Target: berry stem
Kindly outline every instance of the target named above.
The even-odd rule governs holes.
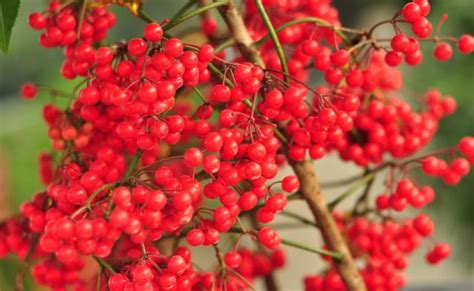
[[[300,24],[305,23],[315,23],[317,26],[329,28],[335,31],[335,32],[346,44],[348,41],[347,36],[342,31],[352,32],[358,34],[363,34],[365,31],[360,30],[342,27],[337,27],[322,19],[315,17],[304,17],[302,18],[296,19],[285,23],[275,29],[276,34],[277,33],[289,27]],[[263,37],[259,40],[255,42],[255,46],[259,48],[261,46],[271,38],[270,32]]]
[[[107,269],[109,271],[113,274],[117,273],[116,272],[112,266],[106,261],[96,256],[93,256],[94,260],[103,268]]]
[[[203,6],[200,7],[190,12],[186,13],[179,17],[173,22],[170,21],[170,22],[163,26],[163,31],[167,31],[178,25],[183,22],[187,21],[189,19],[213,9],[219,7],[223,6],[228,4],[229,0],[219,0],[221,1],[216,1],[207,5]]]
[[[136,15],[145,21],[149,23],[152,23],[157,22],[156,20],[143,9],[138,9],[138,14]]]
[[[281,65],[284,76],[285,82],[287,82],[287,84],[289,80],[287,76],[289,75],[288,67],[285,55],[282,47],[276,32],[267,13],[266,14],[265,8],[262,3],[261,0],[255,0],[255,3],[262,19],[264,21],[265,25],[269,32],[269,34],[272,40],[278,56],[280,60]]]
[[[103,266],[99,264],[99,268],[97,277],[97,281],[96,290],[99,291],[101,290],[101,279],[103,272],[104,267]]]
[[[328,208],[332,211],[338,204],[357,191],[360,187],[369,183],[374,180],[376,173],[374,172],[370,172],[361,178],[352,186],[347,190],[340,195],[335,199],[332,202],[328,203]]]
[[[136,169],[140,160],[142,153],[141,151],[136,151],[138,152],[134,155],[129,164],[129,166],[123,180],[124,181],[128,180],[132,175]]]
[[[175,15],[169,19],[169,23],[173,23],[174,22],[185,14],[189,9],[195,5],[197,1],[195,0],[189,0],[185,5],[181,7]]]
[[[80,214],[87,210],[90,210],[92,201],[103,191],[107,189],[110,189],[118,185],[118,183],[111,183],[109,184],[105,184],[100,187],[90,195],[83,206],[79,208],[71,215],[71,219],[73,219],[77,217]]]
[[[344,256],[343,254],[337,252],[324,250],[325,249],[319,249],[310,247],[296,242],[285,239],[281,239],[281,243],[285,245],[289,246],[303,250],[321,255],[323,256],[327,256],[332,258],[339,262],[343,260]]]
[[[281,215],[296,219],[297,220],[298,220],[304,224],[310,225],[316,227],[318,227],[317,223],[314,222],[298,214],[289,211],[285,211],[285,210],[279,213],[281,214]]]

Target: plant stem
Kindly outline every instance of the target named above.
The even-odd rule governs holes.
[[[149,23],[157,22],[157,20],[155,19],[144,10],[142,9],[138,9],[138,17],[139,17]]]
[[[173,23],[174,22],[182,16],[187,11],[193,6],[196,4],[196,0],[189,0],[185,5],[181,7],[179,11],[172,17],[170,18],[169,23]]]
[[[98,257],[94,256],[93,255],[94,260],[103,268],[107,269],[109,271],[113,274],[117,273],[116,272],[112,266],[106,261]]]
[[[281,65],[284,76],[285,82],[289,83],[289,78],[287,77],[289,74],[288,67],[285,55],[282,47],[275,30],[268,15],[265,10],[265,8],[262,3],[261,0],[255,0],[255,3],[263,21],[267,29],[275,47],[277,54],[280,60]]]
[[[105,184],[103,185],[92,193],[87,199],[84,205],[76,210],[71,216],[71,219],[73,219],[83,212],[90,209],[92,201],[103,191],[107,189],[112,188],[118,184],[119,183],[108,183],[110,184]]]
[[[282,211],[280,214],[284,216],[285,216],[296,219],[305,224],[313,226],[318,227],[316,223],[298,214],[292,212],[286,211]]]
[[[218,45],[215,49],[215,52],[218,53],[227,48],[235,44],[235,40],[232,38],[231,38],[227,40]]]
[[[347,36],[341,31],[345,29],[343,28],[338,28],[326,21],[322,19],[314,17],[304,17],[302,18],[296,19],[285,23],[275,29],[276,34],[277,33],[285,29],[286,28],[303,23],[314,23],[321,27],[326,27],[334,30],[337,35],[345,42],[348,42]],[[271,34],[269,33],[263,37],[254,44],[258,47],[262,46],[266,41],[267,41],[271,38]],[[359,32],[362,33],[362,31]]]
[[[281,243],[285,245],[289,246],[303,250],[318,254],[323,256],[327,256],[332,258],[336,260],[336,261],[340,261],[344,258],[343,254],[337,252],[314,248],[292,241],[285,239],[281,239]]]
[[[103,266],[99,264],[99,268],[98,272],[97,281],[96,289],[97,291],[101,291],[101,279],[104,267]]]
[[[246,27],[242,17],[235,5],[233,0],[230,0],[228,4],[219,8],[219,11],[223,18],[241,53],[243,57],[254,64],[263,67],[264,69],[265,65],[262,59],[258,50],[255,46],[253,40],[250,35]]]
[[[194,10],[179,17],[174,21],[170,22],[163,26],[163,30],[167,31],[171,29],[181,23],[187,21],[187,20],[212,9],[223,6],[228,4],[229,0],[220,0],[215,2],[214,2],[204,6],[202,6]]]
[[[127,171],[123,179],[123,181],[124,181],[130,178],[137,167],[141,157],[142,153],[139,149],[136,154],[133,157],[129,164],[129,166],[127,169]]]
[[[357,191],[360,187],[367,184],[374,180],[376,173],[372,172],[367,174],[358,180],[354,184],[354,185],[344,192],[339,196],[328,204],[328,208],[332,211],[338,204]]]
[[[305,198],[320,228],[324,240],[326,244],[330,249],[342,254],[343,258],[335,266],[338,273],[344,282],[347,290],[366,290],[364,282],[351,255],[350,251],[327,205],[318,183],[314,167],[310,161],[306,160],[299,162],[292,161],[289,157],[290,163],[301,183],[300,190]]]

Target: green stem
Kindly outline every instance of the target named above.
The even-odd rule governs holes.
[[[96,289],[97,291],[101,291],[101,279],[103,272],[104,267],[103,266],[99,264],[99,269],[97,278],[97,282]]]
[[[255,3],[264,22],[269,32],[269,34],[272,40],[276,50],[281,63],[283,73],[285,74],[284,78],[286,82],[289,82],[289,78],[286,76],[290,74],[289,73],[286,58],[282,47],[277,35],[277,33],[274,28],[268,15],[265,10],[265,8],[262,3],[261,0],[255,0]]]
[[[109,189],[114,187],[119,184],[117,183],[111,183],[107,184],[104,184],[89,196],[84,205],[78,209],[71,215],[71,219],[73,219],[83,212],[90,209],[92,201],[103,191],[107,189]]]
[[[296,242],[285,239],[281,239],[281,243],[285,245],[289,246],[303,250],[318,254],[323,256],[327,256],[332,258],[336,260],[337,261],[341,261],[343,258],[343,254],[337,252],[325,250],[323,249],[313,248]]]
[[[207,11],[211,10],[218,7],[223,6],[228,4],[229,0],[220,0],[204,6],[202,6],[194,10],[179,17],[174,21],[170,22],[163,26],[163,30],[167,31],[171,29],[181,23],[187,21],[187,20]]]
[[[371,172],[360,179],[354,183],[355,184],[331,202],[328,205],[329,210],[333,210],[337,205],[355,192],[362,186],[368,183],[374,179],[376,174],[375,172]]]
[[[141,157],[142,153],[140,150],[139,150],[133,157],[129,164],[129,166],[123,180],[124,181],[130,178],[137,167]]]
[[[303,17],[305,18],[301,18],[290,21],[283,24],[274,30],[278,33],[286,28],[303,23],[314,23],[321,27],[325,27],[328,28],[333,29],[338,36],[346,43],[348,42],[348,40],[345,34],[341,31],[337,29],[337,27],[322,19],[314,17]],[[271,38],[271,34],[269,33],[263,37],[255,43],[256,47],[260,47],[261,46],[267,41]]]
[[[225,78],[224,74],[212,63],[210,63],[209,62],[208,67],[212,73],[213,73],[223,80],[224,80],[225,84],[231,88],[233,88],[235,87],[231,80],[229,78]]]
[[[215,49],[215,52],[218,53],[227,48],[235,44],[235,39],[231,38],[227,40],[218,45]]]
[[[181,8],[174,16],[170,18],[169,23],[173,23],[174,22],[182,16],[187,11],[193,6],[195,5],[196,1],[197,0],[189,0],[188,3],[187,3],[182,7]]]
[[[305,245],[286,239],[281,239],[282,244],[296,248],[314,253],[321,255],[330,257],[336,260],[337,261],[341,261],[343,258],[343,254],[337,252],[316,248],[315,248]],[[256,234],[256,231],[254,231],[244,232],[241,228],[237,227],[232,227],[229,231],[229,232],[242,234],[243,233],[251,233]]]
[[[113,274],[117,273],[116,272],[112,266],[106,261],[96,256],[93,256],[94,260],[103,268],[107,269],[109,271]]]
[[[155,19],[144,10],[143,9],[139,9],[138,12],[138,16],[142,19],[149,23],[155,23],[158,21]]]
[[[312,226],[316,226],[317,228],[317,224],[314,222],[298,214],[292,212],[286,211],[282,211],[280,214],[284,216],[286,216],[298,220],[304,224],[310,225]]]

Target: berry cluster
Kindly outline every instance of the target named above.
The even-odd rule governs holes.
[[[272,25],[277,28],[293,20],[297,23],[278,30],[279,43],[270,40],[267,20],[259,14],[258,1],[247,1],[244,13],[245,25],[263,62],[249,63],[244,54],[216,53],[214,46],[187,44],[169,35],[165,26],[153,21],[144,27],[143,36],[109,45],[99,43],[115,22],[115,16],[106,10],[105,1],[88,1],[52,2],[45,13],[33,13],[28,21],[34,29],[45,30],[39,41],[45,47],[64,47],[66,59],[61,72],[65,79],[81,78],[85,81],[71,95],[71,103],[65,110],[48,103],[43,111],[53,149],[61,153],[61,159],[45,153],[39,159],[41,177],[47,188],[21,207],[21,215],[0,224],[0,256],[10,252],[25,260],[34,259],[32,271],[37,282],[54,290],[91,290],[93,282],[103,290],[246,290],[257,277],[268,276],[285,264],[286,258],[280,244],[298,245],[283,238],[271,224],[292,198],[299,198],[310,177],[290,174],[282,169],[285,164],[298,165],[309,157],[315,160],[323,158],[329,152],[337,152],[343,160],[352,161],[372,177],[389,167],[386,192],[376,197],[374,209],[369,201],[370,183],[350,214],[344,217],[333,212],[339,229],[347,238],[351,254],[362,262],[359,270],[369,290],[398,290],[406,284],[402,272],[407,266],[407,256],[420,247],[423,239],[433,234],[434,224],[426,214],[400,219],[393,215],[409,207],[421,209],[435,199],[435,192],[430,186],[419,186],[408,174],[419,165],[425,174],[441,177],[447,184],[456,185],[469,171],[474,159],[474,139],[465,136],[455,148],[413,157],[432,140],[441,119],[456,110],[456,100],[433,89],[427,92],[418,111],[401,97],[402,73],[395,68],[404,60],[409,65],[419,65],[423,56],[419,47],[421,39],[435,42],[435,58],[446,61],[453,54],[449,42],[456,42],[461,53],[472,53],[474,46],[473,36],[467,35],[457,38],[435,36],[431,39],[432,23],[426,18],[431,7],[427,0],[413,0],[388,20],[378,23],[368,31],[342,27],[331,1],[263,1]],[[345,279],[338,273],[333,259],[328,259],[328,272],[304,278],[306,290],[345,290]],[[194,247],[214,248],[218,265],[214,272],[201,271],[192,260]],[[437,242],[427,255],[428,262],[434,264],[448,257],[451,251],[447,244]],[[210,13],[203,15],[202,28],[212,41],[218,41],[217,24]],[[393,25],[394,35],[384,40],[375,38],[373,31],[384,23]],[[86,279],[82,273],[93,258],[100,267],[97,279]],[[20,93],[29,100],[46,88],[27,83]],[[250,237],[257,245],[258,252],[239,245],[242,237]],[[223,235],[236,236],[231,248],[221,253]],[[324,83],[312,86],[308,80],[311,72],[320,72]],[[410,22],[412,32],[402,32],[400,22]],[[286,68],[281,55],[281,44],[289,57]],[[171,24],[190,18],[188,14],[174,17]],[[370,181],[365,177],[356,177],[355,182]],[[248,216],[253,221],[252,229],[247,226]],[[143,11],[138,15],[151,21]],[[240,50],[246,43],[237,43]]]
[[[403,272],[408,266],[408,256],[421,246],[423,239],[432,235],[434,228],[434,224],[427,215],[422,214],[413,219],[398,221],[373,222],[361,217],[356,218],[351,221],[339,219],[340,224],[349,239],[354,257],[364,262],[360,270],[368,290],[397,290],[406,286],[406,279]],[[333,269],[323,275],[309,276],[305,277],[305,290],[346,290],[340,277]],[[451,251],[449,245],[442,243],[436,243],[426,256],[429,263],[435,264],[449,256]]]
[[[66,79],[73,79],[77,76],[87,76],[90,69],[94,62],[94,50],[92,47],[93,43],[101,41],[107,37],[107,32],[116,24],[116,19],[114,14],[107,11],[106,7],[88,7],[87,2],[67,2],[63,4],[61,1],[52,1],[45,12],[34,12],[29,17],[29,23],[32,28],[36,30],[44,30],[40,37],[40,45],[46,48],[60,47],[65,48],[64,52],[66,59],[64,62],[61,73]]]

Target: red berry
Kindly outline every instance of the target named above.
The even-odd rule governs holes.
[[[445,42],[441,42],[436,45],[434,51],[435,58],[441,61],[445,61],[449,60],[452,56],[453,54],[453,50],[450,44],[449,44]]]
[[[458,145],[459,150],[465,155],[468,156],[474,156],[474,137],[469,136],[461,139]]]
[[[156,42],[162,39],[164,33],[162,28],[160,24],[156,23],[151,23],[147,24],[144,30],[144,38],[149,41],[154,42]]]
[[[464,54],[468,54],[474,51],[474,37],[471,35],[469,35],[465,34],[467,35],[462,35],[458,40],[457,46],[459,51],[460,52]]]
[[[242,261],[242,258],[240,254],[236,252],[229,252],[225,254],[224,261],[227,266],[232,269],[239,267]]]
[[[147,46],[144,40],[140,38],[134,38],[129,41],[127,47],[129,53],[133,56],[139,56],[144,55],[147,49]]]
[[[429,236],[434,233],[434,225],[430,218],[427,215],[423,214],[419,214],[414,220],[414,226],[418,233],[424,237]]]
[[[413,2],[409,2],[403,7],[402,12],[403,15],[406,21],[413,22],[417,20],[421,17],[423,16],[422,13],[422,11],[419,5]]]
[[[32,99],[37,95],[38,89],[35,84],[34,84],[30,82],[23,84],[20,91],[21,91],[21,95],[26,99]]]

